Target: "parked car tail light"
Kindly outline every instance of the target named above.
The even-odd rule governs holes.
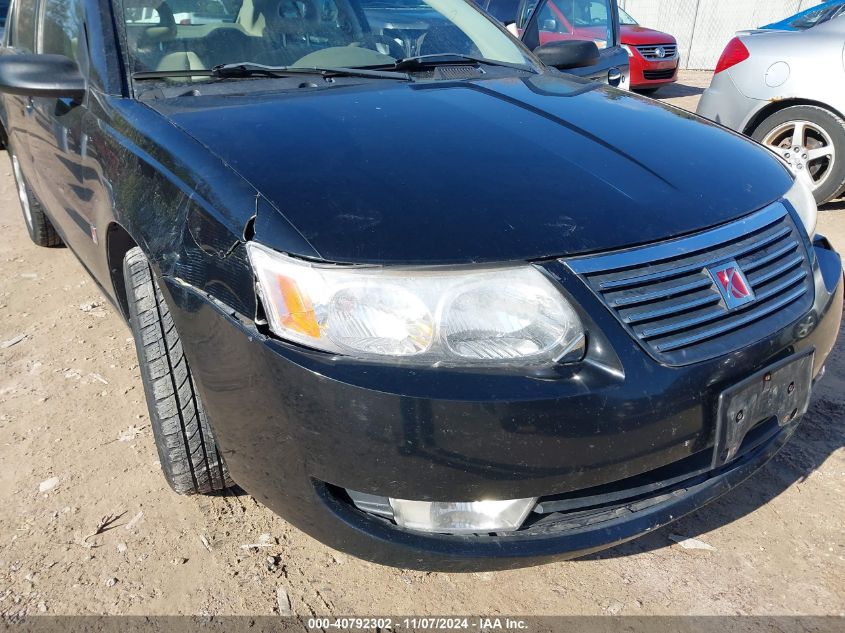
[[[722,72],[748,59],[750,54],[747,48],[739,38],[735,37],[729,41],[718,62],[715,70],[715,74]]]
[[[422,364],[475,365],[532,365],[577,361],[583,357],[585,338],[583,327],[572,305],[543,273],[529,264],[480,268],[422,268],[330,265],[303,261],[250,242],[247,247],[271,330],[283,339],[327,352],[368,359],[397,361],[403,359]]]

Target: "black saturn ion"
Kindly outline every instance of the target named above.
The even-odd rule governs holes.
[[[373,5],[361,0],[180,0],[178,8],[156,0],[13,0],[0,67],[3,127],[26,225],[37,245],[69,246],[127,320],[134,336],[164,477],[178,493],[212,493],[236,483],[301,529],[337,549],[391,565],[456,571],[520,566],[593,552],[649,532],[710,502],[758,470],[793,435],[838,334],[843,302],[841,259],[815,230],[817,210],[809,188],[765,148],[691,114],[562,72],[595,63],[600,54],[594,41],[563,40],[529,48],[466,0],[380,0],[379,21],[367,19]],[[612,2],[604,18],[610,37],[618,37]]]

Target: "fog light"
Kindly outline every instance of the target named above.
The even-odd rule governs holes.
[[[457,502],[430,502],[396,499],[390,498],[389,502],[393,510],[393,517],[397,525],[409,529],[431,532],[458,534],[513,531],[519,528],[536,503],[536,498],[491,501]]]

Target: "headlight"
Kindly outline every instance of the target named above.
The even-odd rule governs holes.
[[[812,242],[812,240],[815,234],[818,214],[817,205],[813,194],[809,187],[804,182],[802,177],[797,177],[792,187],[783,197],[792,204],[801,219]]]
[[[630,47],[627,45],[622,44],[621,47],[621,48],[625,50],[629,57],[633,57],[633,53]]]
[[[419,269],[318,264],[289,257],[250,241],[247,247],[271,330],[281,338],[319,350],[362,358],[389,360],[411,359],[414,363],[487,365],[514,364],[549,364],[553,362],[579,360],[583,355],[585,337],[583,327],[572,306],[540,271],[529,265],[465,270]]]

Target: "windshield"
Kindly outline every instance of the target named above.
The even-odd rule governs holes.
[[[845,4],[836,6],[830,6],[812,11],[794,20],[789,25],[796,30],[806,30],[818,25],[826,22],[844,13],[845,13]]]
[[[161,71],[209,70],[219,65],[246,62],[271,66],[293,66],[307,68],[358,68],[391,64],[400,59],[422,55],[453,54],[518,65],[532,64],[521,45],[470,2],[463,0],[166,0],[121,0],[126,46],[132,72]]]
[[[0,0],[0,28],[4,28],[9,10],[9,6],[10,4],[9,0]]]
[[[623,9],[620,7],[618,8],[620,20],[620,25],[632,25],[630,26],[638,25],[638,22]]]

